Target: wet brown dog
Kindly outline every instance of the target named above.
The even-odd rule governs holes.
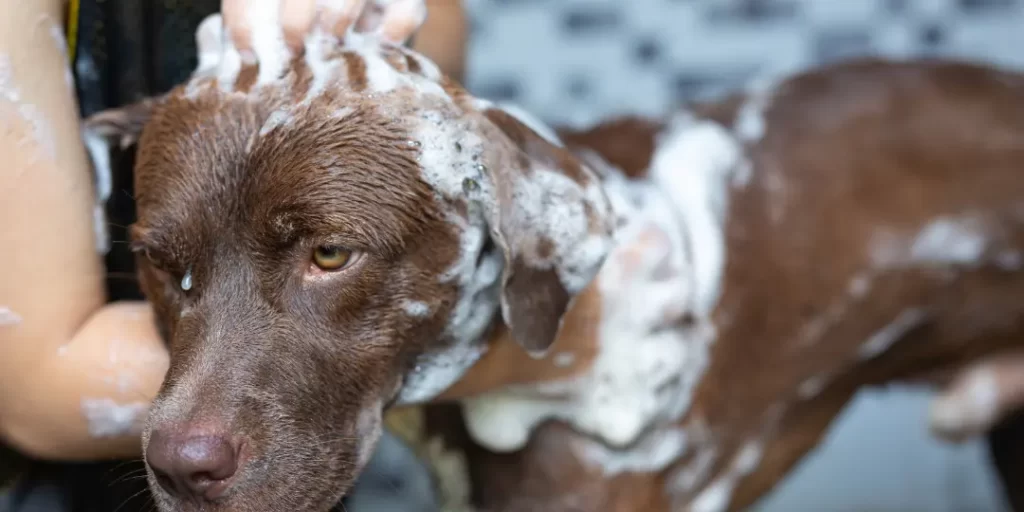
[[[188,82],[155,100],[90,119],[91,130],[131,138],[141,127],[135,173],[139,218],[131,230],[144,292],[156,308],[173,360],[144,432],[145,453],[156,500],[162,510],[324,510],[335,503],[367,461],[380,434],[384,406],[428,400],[444,390],[481,354],[495,314],[500,314],[525,349],[542,353],[554,339],[564,310],[600,267],[612,237],[611,213],[598,179],[565,150],[549,143],[510,115],[468,95],[422,56],[401,46],[388,24],[413,27],[423,20],[413,2],[396,2],[374,31],[352,34],[344,41],[313,35],[298,58],[275,52],[279,41],[257,42],[258,62],[247,62],[222,41],[220,19],[212,16],[199,28],[200,66]]]
[[[632,121],[558,137],[503,109],[471,97],[421,56],[374,32],[336,41],[312,37],[301,57],[279,52],[274,40],[262,43],[257,64],[219,44],[217,17],[200,29],[201,65],[191,80],[165,97],[91,120],[92,128],[108,134],[140,133],[136,172],[139,219],[133,230],[145,291],[157,309],[172,352],[172,365],[145,432],[146,456],[157,501],[163,510],[323,510],[335,502],[365,463],[379,434],[382,408],[446,397],[464,398],[473,436],[496,451],[527,450],[480,462],[480,479],[493,482],[487,505],[495,510],[723,510],[758,496],[808,451],[858,386],[955,367],[983,354],[1019,344],[1021,310],[1011,298],[1020,261],[1020,220],[1012,204],[1023,195],[1008,177],[1020,160],[1018,110],[1020,78],[962,65],[864,63],[812,72],[718,103],[694,106],[669,122]],[[556,338],[570,357],[532,361],[504,347],[542,355]],[[992,130],[978,140],[955,127],[953,119]],[[468,395],[514,382],[526,385],[475,398]],[[412,27],[404,0],[390,18]],[[973,182],[956,172],[984,162]],[[488,383],[453,392],[482,372]]]

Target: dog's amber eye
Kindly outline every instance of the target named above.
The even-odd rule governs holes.
[[[349,262],[352,256],[352,252],[341,247],[335,246],[318,246],[313,253],[313,263],[320,269],[324,271],[334,271],[344,268]]]

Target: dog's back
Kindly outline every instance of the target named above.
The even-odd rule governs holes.
[[[982,356],[1021,345],[1024,316],[1024,259],[1024,76],[953,62],[898,63],[862,60],[806,72],[714,103],[693,105],[673,121],[619,119],[585,131],[561,133],[568,146],[580,154],[596,153],[636,181],[650,181],[681,202],[706,201],[706,217],[679,208],[691,242],[688,246],[696,293],[714,302],[704,319],[698,306],[682,323],[709,323],[715,331],[695,386],[676,388],[691,404],[677,421],[656,425],[638,444],[617,448],[586,438],[559,423],[539,427],[525,451],[511,455],[478,455],[485,503],[499,510],[576,510],[637,510],[723,510],[747,506],[774,485],[811,448],[859,387],[899,380],[934,381]],[[735,169],[718,175],[722,162],[737,156]],[[647,457],[647,464],[621,465],[628,456]],[[986,414],[986,403],[973,403],[968,413]],[[673,427],[683,433],[684,443],[669,442]]]

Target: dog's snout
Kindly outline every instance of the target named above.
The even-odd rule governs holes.
[[[181,499],[200,502],[214,501],[226,494],[239,467],[239,443],[226,434],[197,434],[186,431],[181,433],[154,430],[151,434],[146,453],[146,460],[161,486],[169,493]]]

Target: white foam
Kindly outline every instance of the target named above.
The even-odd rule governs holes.
[[[467,425],[475,441],[497,452],[520,449],[534,427],[545,419],[558,418],[618,450],[635,443],[641,434],[654,425],[672,426],[687,411],[693,392],[707,366],[709,346],[716,334],[709,317],[718,301],[725,258],[723,231],[730,185],[738,185],[736,173],[744,160],[738,143],[718,124],[696,121],[690,116],[681,119],[660,141],[652,163],[650,184],[628,182],[604,167],[605,190],[618,215],[626,220],[615,235],[618,245],[596,278],[603,300],[598,352],[588,373],[565,381],[514,387],[464,401]],[[696,321],[688,326],[659,329],[689,311]],[[644,236],[640,253],[628,249]]]
[[[697,445],[693,446],[695,453],[693,460],[683,467],[679,469],[672,479],[672,491],[682,493],[692,493],[709,475],[717,458],[717,449],[712,445],[703,444]]]
[[[652,161],[650,172],[651,179],[668,188],[675,204],[680,209],[690,237],[694,269],[697,315],[709,316],[720,295],[725,254],[724,226],[731,186],[741,186],[745,184],[738,172],[743,170],[745,159],[740,145],[721,125],[707,120],[694,120],[688,113],[674,122],[668,133],[662,137]]]
[[[939,218],[926,225],[914,240],[910,250],[910,256],[913,261],[922,262],[971,264],[978,262],[983,255],[987,245],[988,238],[980,222],[976,219],[968,217],[961,218]]]
[[[82,414],[87,421],[90,435],[97,438],[115,437],[125,435],[135,435],[141,433],[142,421],[148,409],[148,404],[144,402],[136,402],[121,404],[109,398],[84,398],[81,403]]]
[[[20,324],[23,318],[7,306],[0,306],[0,327],[9,326],[14,326]]]
[[[913,308],[902,312],[889,324],[871,336],[859,349],[861,359],[870,359],[878,356],[886,351],[912,329],[922,324],[927,318],[926,310]]]
[[[724,512],[728,509],[735,488],[742,478],[748,475],[757,467],[763,454],[761,445],[753,442],[749,442],[744,445],[728,470],[704,489],[690,505],[689,512]]]
[[[587,462],[601,468],[605,476],[610,477],[624,473],[652,473],[660,471],[669,466],[687,451],[687,437],[684,430],[677,428],[667,428],[654,431],[644,437],[633,446],[623,450],[614,448],[600,442],[587,439],[580,440],[575,448]]]
[[[264,85],[278,81],[284,74],[291,56],[290,52],[284,40],[283,28],[280,22],[280,3],[273,1],[258,1],[249,3],[246,12],[248,24],[250,29],[252,50],[259,64],[256,85]]]
[[[610,176],[605,179],[609,198],[628,222],[616,232],[618,246],[608,258],[596,279],[603,301],[597,353],[587,373],[561,381],[513,387],[465,400],[464,407],[468,429],[476,441],[494,451],[509,451],[521,448],[534,427],[548,419],[558,418],[606,444],[621,457],[644,457],[640,452],[629,455],[626,446],[632,446],[651,425],[673,425],[688,408],[694,390],[708,363],[708,348],[715,334],[708,317],[698,317],[692,326],[669,328],[685,311],[694,309],[696,279],[685,248],[690,226],[681,224],[676,197],[666,197],[662,193],[676,191],[661,184],[630,183]]]
[[[418,318],[423,318],[429,315],[430,311],[430,307],[426,302],[414,300],[404,300],[401,304],[404,311],[410,316]]]
[[[195,38],[197,49],[198,62],[194,73],[205,76],[213,72],[219,64],[224,50],[223,41],[225,37],[222,15],[218,14],[213,14],[204,19],[197,28]]]

